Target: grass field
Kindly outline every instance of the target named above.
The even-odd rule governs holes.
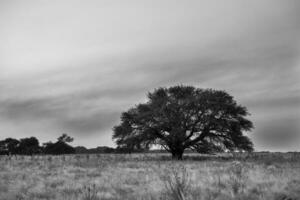
[[[253,154],[227,154],[215,156],[188,154],[183,161],[172,161],[168,155],[160,154],[143,154],[121,155],[112,154],[94,155],[37,156],[0,157],[0,200],[99,200],[126,199],[130,200],[141,199],[147,200],[156,199],[192,200],[239,199],[293,200],[300,199],[300,153],[255,153]]]

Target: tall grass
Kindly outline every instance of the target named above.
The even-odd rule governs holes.
[[[90,185],[84,186],[82,190],[81,189],[82,196],[82,200],[100,200],[99,196],[98,198],[98,193],[99,191],[95,184]]]
[[[181,165],[176,167],[172,166],[169,169],[165,170],[165,174],[162,178],[165,188],[165,194],[167,199],[178,200],[187,200],[189,194],[191,190],[191,182],[190,175],[185,166]]]
[[[141,199],[148,200],[156,199],[175,200],[216,200],[224,199],[233,200],[237,199],[280,200],[287,199],[298,200],[300,196],[300,153],[255,153],[253,154],[224,154],[213,156],[190,154],[186,156],[184,161],[172,161],[170,156],[162,154],[102,155],[75,155],[53,156],[34,156],[0,157],[0,200],[99,200],[116,200],[120,199],[135,200]]]

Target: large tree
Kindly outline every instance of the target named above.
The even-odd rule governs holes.
[[[153,145],[160,145],[172,154],[173,158],[181,160],[185,149],[193,149],[199,152],[206,152],[210,150],[238,150],[253,151],[253,144],[247,136],[243,135],[243,131],[250,131],[253,127],[252,122],[245,118],[249,114],[246,108],[238,104],[233,97],[224,91],[209,89],[201,89],[190,86],[185,86],[181,85],[167,88],[159,88],[148,94],[148,102],[139,104],[125,112],[121,116],[121,123],[114,127],[113,139],[119,147],[129,147],[133,149],[148,148]]]

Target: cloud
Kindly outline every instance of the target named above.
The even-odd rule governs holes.
[[[298,119],[288,117],[286,118],[284,118],[270,119],[265,120],[269,123],[264,123],[263,125],[258,127],[254,136],[257,146],[260,148],[268,149],[272,151],[288,151],[288,150],[292,151],[296,151],[298,147],[300,138],[300,133],[299,135],[300,130],[299,121]]]
[[[297,140],[299,132],[296,121],[300,120],[299,102],[300,82],[298,77],[300,72],[299,55],[299,37],[300,29],[299,16],[300,4],[296,1],[285,2],[279,1],[252,1],[245,4],[235,0],[224,3],[205,1],[153,3],[134,1],[130,3],[112,3],[104,4],[94,1],[90,4],[77,2],[70,8],[68,1],[38,3],[33,6],[29,3],[23,4],[5,3],[5,7],[0,14],[0,26],[4,31],[0,33],[0,114],[0,126],[5,128],[5,132],[21,137],[42,133],[41,139],[48,140],[53,135],[68,132],[78,137],[78,143],[90,146],[111,144],[111,128],[118,123],[121,112],[138,103],[145,101],[146,93],[157,87],[181,84],[190,84],[198,87],[222,89],[227,91],[235,97],[239,103],[248,107],[256,128],[253,135],[254,143],[261,149],[279,146],[275,143],[280,139],[267,140],[273,133],[275,138],[280,138],[284,129],[289,138]],[[53,8],[58,12],[54,17]],[[289,141],[283,143],[288,147]]]

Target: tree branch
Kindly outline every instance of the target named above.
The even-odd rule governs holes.
[[[206,136],[210,134],[210,131],[209,126],[206,126],[202,132],[198,137],[193,140],[191,140],[185,143],[184,146],[186,148],[190,146],[194,145],[205,138]]]
[[[196,126],[201,120],[202,116],[204,115],[204,111],[202,110],[201,114],[200,114],[192,125],[191,131],[189,135],[187,137],[184,142],[188,141],[188,140],[194,135]]]

